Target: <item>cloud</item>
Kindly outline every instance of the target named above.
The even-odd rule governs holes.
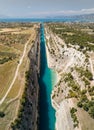
[[[40,16],[38,17],[43,16],[52,16],[65,15],[65,16],[70,15],[76,15],[85,14],[89,14],[94,13],[94,8],[90,8],[92,9],[87,9],[75,10],[77,11],[73,10],[64,10],[58,11],[48,12],[50,11],[46,12],[33,12],[30,14],[28,15],[33,17],[34,15],[35,17],[38,16],[36,17]]]
[[[94,8],[90,8],[92,9],[83,9],[75,11],[76,10],[71,10],[63,11],[65,10],[61,11],[56,12],[56,14],[68,15],[72,15],[85,14],[89,14],[94,13]]]
[[[94,13],[94,8],[90,8],[92,9],[82,9],[81,12],[84,13]]]

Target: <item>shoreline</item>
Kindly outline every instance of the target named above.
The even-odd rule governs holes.
[[[48,49],[46,43],[45,45],[46,51],[47,63],[48,67],[53,71],[52,74],[53,72],[52,76],[53,75],[52,77],[54,77],[53,73],[54,75],[55,73],[55,79],[56,77],[55,81],[56,80],[54,84],[56,85],[59,81],[61,77],[60,76],[58,72],[53,68],[50,66],[52,66],[51,63],[52,65],[51,61]]]
[[[45,43],[46,52],[47,62],[48,66],[51,70],[52,84],[52,91],[50,97],[51,95],[51,104],[53,108],[55,111],[55,120],[57,118],[56,114],[57,110],[59,107],[58,103],[57,105],[56,103],[52,98],[52,94],[54,90],[54,88],[59,81],[61,77],[60,76],[57,71],[52,68],[51,65],[52,64],[51,61],[48,49],[46,44]],[[56,120],[55,122],[54,126],[55,124],[55,130],[56,128]]]

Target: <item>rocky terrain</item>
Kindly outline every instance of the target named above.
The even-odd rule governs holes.
[[[94,128],[94,83],[93,79],[94,73],[93,69],[94,67],[94,55],[93,48],[94,48],[93,41],[94,43],[93,38],[92,38],[94,34],[93,31],[94,24],[85,24],[87,23],[82,24],[78,23],[79,24],[73,23],[56,23],[50,24],[45,24],[46,45],[47,55],[49,67],[54,69],[58,74],[59,80],[57,84],[54,88],[52,92],[51,99],[52,97],[52,104],[56,111],[56,130],[93,130]],[[76,32],[79,37],[75,39],[76,35]],[[84,43],[87,42],[86,44]]]

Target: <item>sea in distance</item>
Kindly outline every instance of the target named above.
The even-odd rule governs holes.
[[[94,22],[94,18],[90,19],[85,18],[73,17],[69,17],[65,18],[0,18],[0,22]]]

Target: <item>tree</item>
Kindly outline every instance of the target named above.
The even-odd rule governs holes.
[[[5,114],[2,110],[0,113],[0,117],[2,118],[6,115]]]

